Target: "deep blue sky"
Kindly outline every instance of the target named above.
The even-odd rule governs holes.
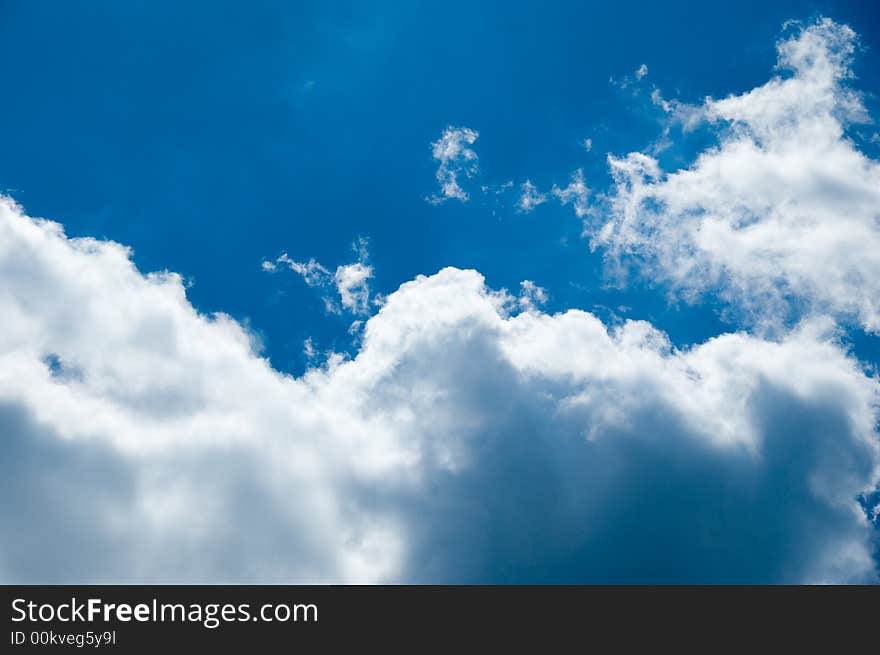
[[[516,288],[520,280],[530,278],[551,292],[550,309],[628,304],[631,317],[650,319],[681,344],[703,339],[723,330],[711,308],[669,308],[661,290],[604,291],[600,255],[591,255],[572,210],[550,202],[527,215],[489,206],[476,191],[479,184],[530,179],[541,188],[566,183],[571,170],[584,166],[589,186],[600,191],[608,184],[605,155],[646,148],[659,134],[658,110],[608,83],[648,64],[649,82],[686,101],[747,90],[766,81],[775,60],[774,43],[784,20],[824,14],[854,27],[865,45],[855,64],[861,90],[880,92],[880,6],[873,2],[743,2],[731,3],[535,2],[339,3],[15,2],[0,0],[0,144],[0,190],[15,197],[29,213],[63,222],[69,234],[107,237],[131,246],[140,270],[173,269],[193,281],[189,298],[203,311],[223,311],[248,322],[262,335],[274,366],[286,370],[302,370],[302,340],[312,335],[320,348],[346,348],[348,318],[326,316],[318,294],[295,275],[266,275],[259,262],[285,251],[298,260],[314,257],[329,267],[352,261],[350,243],[359,235],[370,237],[377,291],[388,293],[410,278],[450,265],[480,269],[492,287]],[[448,124],[476,128],[482,174],[471,186],[473,202],[431,206],[423,198],[436,189],[429,145]],[[688,162],[687,141],[660,157],[668,168]],[[580,146],[586,136],[594,142],[592,153]]]

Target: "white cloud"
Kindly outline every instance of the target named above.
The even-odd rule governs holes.
[[[343,308],[355,313],[363,314],[369,312],[370,302],[370,291],[368,281],[373,275],[372,267],[360,262],[338,266],[334,278],[335,284],[338,291]]]
[[[439,162],[436,178],[440,186],[440,194],[433,194],[427,198],[428,202],[439,205],[449,199],[454,199],[464,202],[469,199],[469,195],[460,185],[460,179],[473,177],[478,172],[478,157],[475,151],[471,147],[479,137],[479,133],[469,128],[448,126],[444,131],[439,139],[431,144],[433,158]]]
[[[9,200],[0,201],[0,468],[4,504],[0,510],[0,577],[6,581],[246,581],[579,582],[583,581],[780,582],[877,581],[871,554],[876,533],[855,498],[878,481],[877,411],[879,384],[842,350],[824,322],[813,322],[777,341],[730,333],[684,351],[676,351],[661,332],[639,320],[609,330],[594,315],[574,310],[550,316],[535,309],[511,315],[477,272],[450,269],[403,284],[364,325],[362,346],[354,359],[333,356],[298,379],[273,371],[243,327],[225,315],[201,316],[189,303],[180,277],[172,273],[143,275],[132,265],[127,248],[113,242],[67,238],[57,224],[29,219]]]
[[[285,252],[273,262],[266,260],[262,262],[263,271],[276,272],[279,265],[285,265],[291,270],[300,275],[309,286],[326,290],[334,288],[337,292],[342,309],[357,314],[364,314],[369,312],[371,301],[369,281],[373,276],[373,268],[367,262],[369,256],[367,239],[360,238],[351,246],[358,256],[358,261],[350,264],[339,265],[333,273],[311,257],[307,263],[294,260]],[[339,313],[340,309],[335,300],[328,296],[324,296],[325,307],[329,313]]]
[[[648,68],[646,64],[641,64],[634,72],[633,76],[626,75],[621,78],[609,77],[609,84],[621,90],[630,90],[634,97],[640,95],[640,86],[639,82],[648,74]]]
[[[659,88],[655,88],[652,90],[651,97],[652,103],[660,107],[664,112],[669,113],[673,111],[673,101],[667,100],[663,97]]]
[[[552,189],[552,194],[558,198],[562,205],[572,205],[578,218],[583,218],[588,214],[590,209],[589,204],[590,189],[587,187],[582,169],[578,169],[572,174],[570,182],[564,189],[554,185]]]
[[[284,253],[278,257],[275,263],[263,261],[263,269],[274,272],[279,264],[283,264],[302,277],[307,284],[312,287],[318,287],[326,285],[331,278],[330,271],[320,264],[314,258],[310,258],[307,262],[299,262],[291,259],[287,253]],[[271,264],[271,268],[267,268],[266,263]]]
[[[617,185],[609,206],[611,219],[594,232],[593,245],[605,247],[610,260],[624,267],[634,254],[652,277],[665,281],[690,300],[710,291],[720,293],[737,314],[759,324],[808,311],[828,312],[857,322],[869,331],[880,332],[880,163],[864,155],[844,132],[851,122],[868,120],[858,94],[849,88],[850,66],[857,38],[851,29],[824,18],[797,30],[778,44],[780,75],[748,92],[718,100],[709,99],[697,110],[701,118],[721,127],[719,144],[704,151],[689,168],[666,174],[652,157],[639,153],[609,160]]]
[[[534,282],[530,280],[525,280],[520,283],[521,291],[517,301],[520,307],[525,310],[531,310],[535,309],[547,303],[548,298],[548,294],[546,289],[538,285]]]
[[[590,138],[585,138],[582,143],[583,146],[586,151],[589,152],[592,150],[593,144],[592,139]]]
[[[517,208],[524,213],[530,213],[536,207],[546,202],[547,197],[546,194],[539,192],[534,184],[530,180],[526,180],[520,187],[520,195],[517,204]]]

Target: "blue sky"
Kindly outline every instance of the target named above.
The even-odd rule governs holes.
[[[377,288],[387,294],[404,281],[449,265],[480,270],[494,287],[514,288],[528,278],[549,289],[551,309],[629,306],[634,317],[652,320],[682,345],[720,332],[713,310],[668,305],[662,292],[616,294],[603,289],[601,256],[590,254],[570,209],[550,203],[525,216],[481,201],[432,207],[423,201],[434,185],[429,145],[449,123],[477,129],[481,174],[472,186],[530,179],[541,188],[565,184],[572,169],[584,167],[590,187],[601,189],[610,183],[604,155],[641,149],[659,137],[662,111],[609,83],[648,65],[647,81],[688,102],[746,90],[766,79],[775,59],[774,41],[784,20],[823,14],[857,26],[867,45],[856,66],[862,89],[880,89],[877,46],[870,41],[879,17],[871,3],[743,2],[716,8],[706,3],[407,3],[250,3],[246,6],[218,3],[91,3],[81,5],[5,2],[0,30],[0,72],[10,93],[0,108],[0,185],[32,213],[63,222],[69,234],[105,237],[130,245],[141,270],[174,270],[194,282],[188,297],[202,311],[223,311],[248,322],[262,335],[273,365],[284,370],[303,370],[302,340],[310,336],[323,348],[347,349],[346,319],[325,316],[319,297],[297,279],[264,276],[258,262],[286,251],[295,258],[342,264],[357,236],[369,237]],[[671,165],[687,163],[696,144],[678,143],[661,157]],[[581,147],[585,137],[593,140],[591,153]]]
[[[18,203],[1,206],[8,248],[0,250],[0,308],[13,318],[0,334],[0,423],[10,435],[4,492],[28,501],[5,519],[20,537],[0,562],[0,577],[30,581],[87,580],[529,582],[876,582],[880,330],[877,196],[880,165],[880,7],[871,2],[665,2],[306,3],[20,2],[0,1],[0,193]],[[468,200],[428,201],[439,192],[432,147],[449,127],[475,130],[476,172],[458,177]],[[29,549],[45,531],[39,513],[56,517],[75,544],[71,568],[42,568]],[[348,311],[336,290],[342,266],[359,260],[371,268],[366,311]],[[579,168],[591,193],[583,217],[554,195]],[[96,521],[91,532],[69,520],[48,472],[79,493],[76,511]],[[207,491],[217,492],[192,533],[175,528]],[[517,209],[527,179],[545,199],[530,212]],[[324,267],[318,284],[288,268],[312,260]],[[120,551],[128,538],[139,544],[136,568]],[[62,223],[66,237],[33,223],[31,216]],[[547,296],[515,299],[527,279]],[[302,498],[302,516],[284,503],[291,493]],[[135,272],[113,243],[131,247]],[[87,554],[108,553],[106,570]]]

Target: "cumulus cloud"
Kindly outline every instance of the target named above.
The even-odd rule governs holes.
[[[517,204],[517,208],[523,213],[530,213],[536,207],[546,202],[547,197],[546,194],[539,192],[536,186],[530,180],[526,180],[520,187],[520,195]]]
[[[170,273],[141,274],[131,262],[129,249],[114,242],[68,238],[56,223],[28,218],[7,198],[0,205],[0,428],[3,437],[0,575],[5,581],[498,582],[837,582],[878,580],[871,554],[876,533],[857,499],[878,484],[878,382],[841,348],[828,321],[812,321],[776,341],[734,332],[682,351],[650,324],[632,320],[610,329],[589,312],[516,311],[475,272],[449,268],[403,284],[366,323],[356,357],[335,356],[297,379],[273,370],[244,328],[226,315],[200,315],[189,303],[180,276]],[[537,300],[537,286],[523,289]]]
[[[469,195],[460,185],[460,179],[473,177],[478,171],[478,156],[474,149],[470,147],[475,143],[479,136],[478,131],[465,127],[455,127],[449,126],[443,132],[440,138],[431,144],[432,153],[433,157],[439,164],[436,174],[436,179],[440,186],[440,192],[427,197],[427,201],[433,204],[440,204],[452,198],[464,202],[469,199]]]
[[[333,273],[311,257],[306,263],[294,260],[285,252],[274,261],[264,260],[261,265],[263,270],[272,273],[276,272],[281,265],[285,266],[302,277],[308,286],[324,290],[335,289],[339,299],[339,304],[330,296],[323,297],[326,309],[332,313],[339,313],[341,309],[357,314],[364,314],[369,312],[371,301],[369,281],[373,276],[373,267],[367,263],[369,257],[367,240],[361,237],[351,246],[358,256],[358,261],[350,264],[339,265]]]
[[[740,95],[711,99],[687,112],[690,125],[698,118],[718,129],[718,143],[702,152],[690,167],[666,174],[654,158],[641,152],[609,160],[615,183],[605,223],[592,229],[593,245],[605,248],[610,261],[623,273],[633,262],[692,301],[708,292],[716,293],[732,307],[731,312],[755,324],[795,319],[805,312],[823,312],[857,323],[870,332],[880,332],[880,161],[867,157],[845,133],[848,126],[868,119],[859,94],[851,88],[851,62],[858,40],[851,28],[822,18],[808,25],[789,25],[789,34],[778,42],[778,74],[763,85]],[[669,112],[677,109],[657,95]]]

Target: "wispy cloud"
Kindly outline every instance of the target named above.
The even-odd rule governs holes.
[[[369,256],[367,239],[360,238],[351,246],[359,258],[356,262],[337,266],[336,271],[332,272],[312,258],[304,262],[294,260],[285,252],[274,261],[264,260],[261,264],[262,270],[274,273],[281,267],[285,267],[300,275],[309,286],[324,290],[335,289],[339,301],[330,296],[323,297],[326,309],[331,313],[339,313],[343,310],[358,314],[369,313],[371,301],[369,281],[373,276],[373,268],[368,263]]]
[[[525,280],[520,283],[520,294],[516,301],[522,310],[536,310],[548,302],[548,294],[545,288],[537,285],[534,281],[529,280]]]
[[[469,194],[462,188],[460,181],[474,176],[478,171],[478,155],[471,146],[475,143],[479,136],[477,131],[464,127],[450,127],[446,128],[439,139],[431,144],[432,154],[439,164],[436,174],[436,179],[440,186],[440,191],[427,197],[427,201],[433,204],[439,204],[451,199],[455,199],[465,203],[469,198]]]
[[[586,184],[584,176],[583,169],[576,169],[572,175],[569,184],[563,188],[554,185],[552,189],[552,194],[559,200],[562,205],[571,205],[579,218],[583,218],[589,213],[589,199],[591,191]]]
[[[517,208],[523,213],[530,213],[538,206],[546,202],[547,198],[546,194],[539,192],[537,188],[530,180],[526,180],[520,187],[520,194],[517,203]]]
[[[823,312],[858,321],[866,330],[880,332],[880,226],[877,221],[880,204],[880,163],[867,157],[845,133],[847,125],[868,119],[860,95],[849,87],[856,36],[851,29],[824,18],[806,26],[790,25],[791,34],[778,43],[778,75],[753,90],[719,100],[711,99],[689,113],[719,128],[719,142],[702,152],[691,167],[667,174],[653,157],[639,152],[609,159],[616,186],[610,197],[610,218],[593,236],[594,245],[605,247],[612,261],[622,264],[634,253],[655,280],[661,279],[691,301],[708,292],[720,295],[740,318],[769,325],[807,310]],[[670,113],[679,108],[657,96],[657,101]]]

